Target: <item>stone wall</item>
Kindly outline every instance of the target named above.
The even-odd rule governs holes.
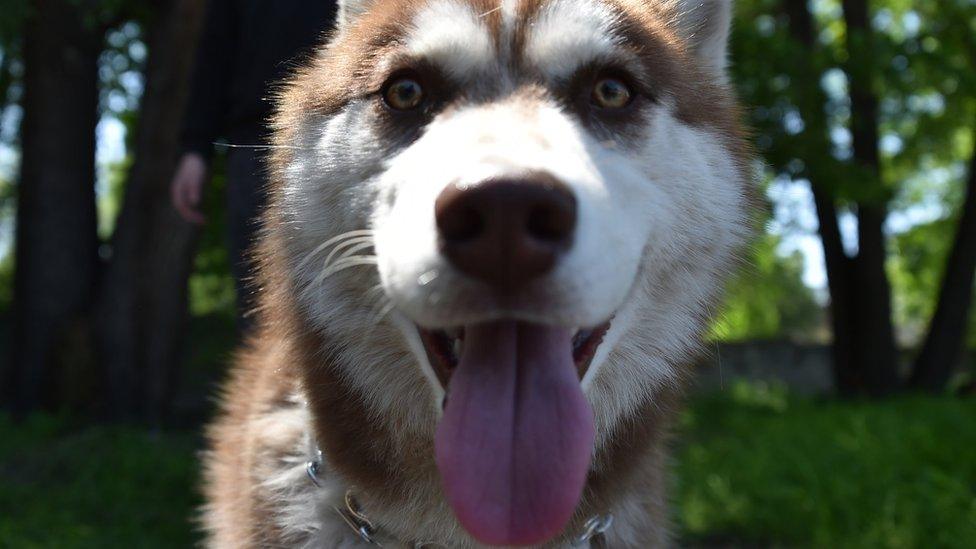
[[[815,344],[801,344],[783,340],[770,341],[755,341],[714,345],[698,365],[696,389],[707,392],[727,388],[734,380],[765,381],[785,384],[792,392],[805,395],[817,395],[828,394],[833,391],[831,364],[831,350],[829,345]],[[972,371],[976,369],[976,354],[969,352],[962,362]],[[908,367],[910,354],[905,352],[905,367]]]

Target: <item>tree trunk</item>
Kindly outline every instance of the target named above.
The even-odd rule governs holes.
[[[833,176],[826,166],[807,164],[807,175],[811,181],[828,276],[833,337],[833,365],[836,388],[843,395],[869,394],[882,395],[892,392],[898,385],[897,358],[891,321],[890,288],[884,268],[886,255],[883,231],[885,194],[881,186],[878,140],[877,100],[872,92],[870,71],[871,63],[867,5],[865,0],[844,0],[844,14],[848,27],[848,46],[852,56],[848,68],[852,105],[852,132],[854,136],[854,158],[865,177],[858,194],[870,198],[857,202],[859,250],[855,257],[849,257],[844,249],[838,222],[836,197],[837,189],[828,187]],[[809,53],[797,61],[805,66],[796,74],[798,105],[809,132],[815,137],[811,158],[831,159],[829,135],[824,108],[827,100],[819,82],[823,69],[811,61],[818,49],[814,22],[806,0],[784,0],[783,8],[790,21],[790,33]]]
[[[169,184],[179,150],[178,138],[183,109],[188,91],[192,62],[205,4],[195,0],[159,2],[148,38],[149,54],[146,72],[146,83],[135,141],[135,157],[113,241],[113,257],[100,293],[99,307],[98,346],[108,374],[109,399],[114,417],[144,419],[158,424],[166,414],[180,357],[186,314],[186,284],[191,270],[196,231],[180,219],[170,205]]]
[[[830,314],[833,338],[832,346],[833,374],[836,389],[842,394],[848,394],[860,384],[857,377],[856,356],[855,312],[852,296],[851,280],[852,260],[845,253],[839,227],[837,211],[833,196],[815,185],[813,191],[818,220],[819,231],[824,251],[830,298]]]
[[[847,31],[847,46],[849,58],[845,68],[848,77],[851,101],[851,124],[854,158],[864,179],[858,192],[857,210],[859,251],[853,262],[852,285],[853,311],[857,314],[853,326],[857,333],[854,346],[856,379],[860,378],[861,386],[848,387],[848,392],[856,392],[874,396],[884,396],[897,390],[899,386],[898,361],[891,315],[891,291],[885,267],[887,256],[883,225],[887,215],[886,207],[887,195],[882,183],[879,153],[879,133],[878,102],[873,90],[872,69],[876,62],[874,58],[867,0],[843,0],[842,5]]]
[[[857,369],[856,307],[853,301],[852,280],[853,261],[846,253],[843,245],[835,196],[837,190],[829,186],[833,178],[830,166],[807,162],[804,174],[810,179],[818,223],[818,229],[824,253],[830,299],[830,318],[833,337],[832,354],[835,385],[841,394],[848,394],[862,384]],[[799,109],[809,135],[814,136],[809,145],[810,158],[827,159],[832,158],[831,147],[824,109],[828,100],[819,82],[824,70],[814,62],[818,49],[815,25],[806,0],[784,0],[784,12],[789,19],[789,29],[792,36],[802,47],[806,54],[796,61],[803,66],[795,75],[796,95]]]
[[[87,21],[78,2],[63,0],[35,0],[24,30],[24,83],[22,133],[22,155],[17,214],[13,360],[5,378],[5,400],[20,414],[39,407],[63,368],[91,369],[92,363],[78,358],[91,355],[83,349],[64,349],[67,342],[85,340],[72,334],[87,331],[85,319],[90,307],[98,270],[98,248],[95,194],[95,129],[98,118],[98,61],[102,44],[102,30]],[[94,372],[83,372],[92,379]]]
[[[915,362],[910,382],[912,388],[935,393],[943,391],[963,350],[973,294],[976,271],[976,151],[974,151],[968,176],[966,196],[954,243],[947,262],[936,309],[920,353]]]

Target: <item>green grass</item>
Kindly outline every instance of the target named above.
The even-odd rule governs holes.
[[[737,385],[726,395],[700,400],[685,414],[683,447],[678,457],[677,518],[687,540],[734,540],[745,545],[888,548],[929,547],[976,547],[976,400],[907,397],[885,402],[818,402],[789,399],[781,392],[758,386]]]
[[[976,542],[976,400],[906,397],[879,403],[799,400],[760,385],[737,385],[723,395],[696,399],[684,418],[675,456],[674,514],[683,545],[737,547],[973,547]],[[37,417],[20,426],[0,417],[0,547],[184,547],[198,540],[190,521],[199,497],[196,491],[198,437],[191,433],[148,433],[125,427],[78,428],[65,418]]]
[[[98,427],[75,430],[68,419],[37,417],[20,426],[0,416],[0,547],[18,548],[47,547],[67,548],[154,547],[185,547],[193,545],[198,537],[189,526],[193,510],[200,500],[195,490],[197,470],[195,458],[196,437],[190,434],[152,434],[130,428]]]

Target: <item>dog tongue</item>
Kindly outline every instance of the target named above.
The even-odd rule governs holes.
[[[466,327],[463,354],[451,379],[448,401],[436,435],[436,457],[448,501],[461,524],[480,542],[491,545],[529,545],[545,542],[561,532],[571,517],[579,501],[588,470],[594,439],[593,415],[581,388],[572,354],[572,333],[566,329],[506,321]]]

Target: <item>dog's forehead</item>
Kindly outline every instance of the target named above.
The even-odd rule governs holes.
[[[621,37],[617,27],[623,24],[626,15],[608,0],[426,0],[412,5],[412,13],[405,14],[407,21],[397,42],[412,56],[426,59],[454,76],[481,74],[503,67],[525,64],[554,78],[565,78],[581,65],[597,58],[606,58],[618,53]]]
[[[542,68],[553,77],[560,78],[568,77],[581,64],[597,58],[610,57],[619,52],[620,38],[616,26],[622,21],[622,16],[608,4],[595,0],[554,0],[542,6],[534,20],[527,26],[525,45],[522,55],[533,66]]]
[[[413,57],[422,58],[440,66],[453,76],[461,76],[487,69],[496,57],[496,40],[498,15],[491,10],[482,12],[487,6],[479,7],[473,3],[454,0],[432,0],[418,6],[404,30],[404,35],[401,40],[403,49]]]

